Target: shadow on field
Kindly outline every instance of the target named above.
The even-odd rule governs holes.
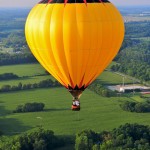
[[[1,130],[3,134],[6,135],[13,135],[18,134],[22,132],[24,132],[32,128],[28,126],[24,126],[19,120],[14,118],[10,118],[10,117],[6,115],[11,114],[11,111],[6,110],[4,106],[0,106],[0,132]]]
[[[71,108],[53,108],[49,109],[47,109],[43,110],[46,112],[53,111],[58,111],[71,110]]]
[[[22,80],[32,79],[32,77],[28,76],[22,76],[24,77],[20,77],[14,80],[19,80],[17,81]]]
[[[4,102],[0,101],[0,117],[3,116],[7,115],[11,113],[11,111],[5,109],[5,107],[3,105]]]

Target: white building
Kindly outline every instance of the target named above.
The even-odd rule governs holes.
[[[124,85],[109,86],[108,87],[110,90],[115,91],[122,92],[122,93],[126,92],[141,91],[150,91],[150,87],[145,86],[141,85],[139,85],[133,84],[135,85],[131,84],[133,85],[126,85],[122,86]]]

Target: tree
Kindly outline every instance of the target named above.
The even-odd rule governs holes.
[[[18,89],[22,90],[20,89],[22,89],[22,83],[20,81],[18,84]]]
[[[150,112],[150,104],[147,102],[131,102],[127,101],[123,103],[119,106],[123,109],[123,110],[132,112],[143,113]]]
[[[15,111],[12,112],[18,113],[23,112],[23,105],[18,105]]]
[[[34,102],[32,103],[27,103],[23,105],[18,105],[16,109],[17,110],[12,111],[16,113],[26,112],[30,112],[43,111],[43,110],[45,106],[45,104],[44,103],[40,103]]]
[[[46,142],[45,141],[41,139],[42,140],[37,141],[39,140],[35,140],[34,145],[33,143],[34,150],[47,150],[46,146]]]
[[[144,112],[146,112],[147,111],[144,104],[140,103],[137,103],[135,106],[135,111],[139,113]]]
[[[77,136],[75,143],[75,150],[89,150],[88,141],[88,140],[87,136],[82,135],[78,137]]]
[[[25,133],[20,135],[16,135],[16,136],[11,138],[11,141],[10,138],[2,141],[2,145],[1,142],[0,140],[0,150],[51,150],[55,149],[59,147],[62,147],[63,145],[62,139],[59,138],[59,139],[55,136],[53,131],[49,130],[46,130],[42,128],[39,128],[29,133]]]
[[[1,88],[2,93],[3,92],[7,92],[10,91],[11,87],[10,85],[3,85]]]
[[[85,130],[83,131],[82,131],[76,135],[75,148],[77,150],[81,150],[83,149],[88,150],[92,149],[94,143],[97,143],[99,140],[99,134],[98,134],[91,130]]]
[[[0,130],[0,136],[4,135],[3,134],[2,130],[1,132]]]
[[[150,142],[147,146],[148,141],[150,141],[150,127],[148,126],[141,125],[135,124],[130,124],[126,123],[128,124],[122,125],[118,128],[113,130],[111,134],[112,134],[112,141],[113,147],[122,147],[124,149],[129,149],[133,148],[138,149],[139,143],[142,147],[144,146],[145,148],[145,146],[150,148]]]
[[[94,146],[93,144],[92,150],[100,150],[100,145],[96,144]]]
[[[111,140],[110,140],[103,142],[100,146],[100,150],[108,150],[113,149],[113,145]]]

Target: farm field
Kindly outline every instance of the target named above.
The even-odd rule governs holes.
[[[27,131],[33,130],[39,126],[43,126],[45,129],[49,129],[54,130],[55,134],[62,135],[73,135],[78,132],[84,129],[91,129],[99,132],[103,130],[110,130],[122,124],[129,123],[136,123],[148,125],[150,122],[149,113],[136,113],[126,112],[121,109],[119,105],[122,101],[130,100],[135,101],[142,101],[139,96],[131,97],[131,99],[128,97],[112,97],[110,98],[102,97],[87,89],[83,93],[81,100],[81,112],[72,112],[70,108],[72,102],[72,98],[69,92],[65,88],[61,87],[59,88],[39,89],[22,91],[18,92],[0,93],[0,128],[5,134],[9,135],[13,135],[21,133]],[[25,65],[21,65],[5,66],[1,67],[0,74],[7,73],[5,72],[17,74],[20,78],[19,80],[15,80],[1,81],[0,86],[8,84],[12,85],[16,85],[20,82],[25,84],[30,83],[36,83],[43,80],[50,78],[54,80],[50,75],[45,75],[45,70],[38,64],[29,64]],[[41,102],[45,103],[45,112],[28,113],[12,113],[18,105],[27,103],[28,102]],[[97,78],[103,83],[108,84],[122,84],[122,77],[109,71],[105,71],[105,72]],[[132,83],[132,80],[125,80],[126,83]]]
[[[15,65],[5,66],[1,66],[0,73],[0,74],[9,73],[13,73],[19,76],[20,77],[19,79],[11,80],[0,81],[0,87],[2,87],[4,85],[17,85],[21,82],[23,84],[33,83],[37,83],[43,80],[49,79],[56,80],[50,75],[46,75],[45,72],[44,68],[39,64],[26,64],[24,65]],[[122,76],[120,76],[111,72],[107,71],[104,71],[98,78],[102,83],[103,84],[122,84]],[[132,83],[133,81],[129,79],[125,79],[125,83]]]
[[[122,76],[119,75],[109,71],[105,71],[97,78],[101,81],[103,82],[101,83],[108,84],[122,84],[123,80]],[[126,83],[124,84],[127,84],[131,83],[132,85],[133,81],[131,79],[127,78],[125,78],[124,82]]]
[[[142,98],[138,96],[133,96],[131,98],[135,101],[140,102],[144,102],[146,101]]]
[[[0,72],[0,74],[7,73],[13,73],[19,76],[19,77],[30,76],[40,75],[45,73],[45,71],[41,65],[37,63],[38,64],[27,64],[15,65],[1,66],[0,69],[1,67]]]
[[[41,76],[27,77],[14,80],[10,80],[6,81],[2,80],[4,81],[0,81],[0,89],[3,85],[7,85],[16,86],[20,83],[24,84],[28,84],[31,83],[29,84],[39,83],[41,81],[49,79],[55,80],[52,76],[48,75],[43,76],[45,75]]]
[[[150,94],[145,94],[144,97],[150,98]]]
[[[21,78],[17,79],[11,80],[6,80],[0,81],[0,87],[2,87],[4,85],[9,85],[13,86],[12,85],[16,86],[17,85],[21,82],[23,84],[29,84],[38,83],[43,80],[50,79],[55,80],[51,75],[47,75],[45,74],[45,70],[43,68],[40,64],[27,64],[23,65],[19,65],[3,66],[1,67],[0,74],[9,73],[11,73],[15,74]]]
[[[58,135],[73,135],[78,132],[84,129],[91,129],[99,132],[103,130],[110,130],[122,124],[129,123],[137,123],[146,125],[150,125],[150,120],[149,113],[136,113],[126,112],[121,109],[119,105],[121,101],[130,100],[130,98],[125,97],[121,97],[105,98],[98,95],[88,90],[84,92],[81,98],[81,106],[82,108],[80,112],[73,112],[70,110],[72,97],[66,89],[62,88],[55,88],[51,89],[42,89],[19,92],[15,92],[6,94],[0,94],[0,129],[6,134],[11,135],[20,133],[26,131],[30,131],[34,129],[38,126],[41,126],[47,129],[51,129]],[[44,112],[28,113],[11,113],[15,109],[17,105],[26,103],[27,102],[36,102],[41,102],[45,103],[46,107]]]

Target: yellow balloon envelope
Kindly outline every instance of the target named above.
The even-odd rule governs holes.
[[[66,0],[65,1],[61,0],[43,0],[34,7],[29,14],[26,22],[25,29],[25,33],[27,42],[32,52],[37,59],[46,70],[52,75],[64,86],[71,92],[75,99],[78,99],[83,90],[88,87],[88,86],[105,69],[116,55],[121,46],[124,36],[124,25],[122,17],[119,12],[114,6],[113,4],[106,0]]]

